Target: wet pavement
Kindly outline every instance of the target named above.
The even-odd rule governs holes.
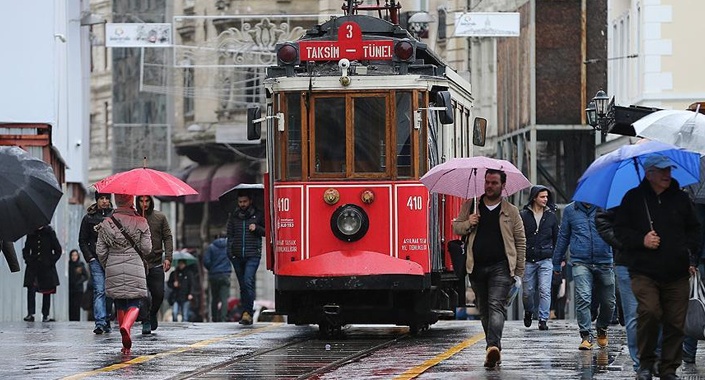
[[[347,328],[343,339],[319,339],[316,326],[297,326],[275,323],[257,323],[251,327],[232,323],[162,323],[153,335],[141,335],[138,325],[133,330],[134,344],[130,355],[120,354],[121,345],[119,332],[101,335],[92,334],[92,324],[85,322],[0,322],[0,376],[4,379],[97,379],[120,378],[143,379],[175,379],[198,378],[223,379],[414,379],[634,379],[634,374],[626,346],[624,328],[613,325],[609,331],[609,344],[607,348],[581,352],[577,348],[580,342],[576,321],[549,321],[549,331],[539,331],[535,322],[531,329],[524,328],[522,321],[510,321],[505,325],[501,367],[490,371],[483,367],[485,342],[479,321],[441,321],[419,335],[411,336],[406,327],[357,325]],[[701,347],[697,359],[701,366],[678,369],[683,379],[705,379],[705,350]]]

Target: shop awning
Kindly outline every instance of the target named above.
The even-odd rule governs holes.
[[[200,203],[209,201],[211,190],[211,179],[217,167],[213,165],[199,165],[190,171],[186,180],[187,184],[194,188],[200,194],[185,196],[184,200],[186,203]]]
[[[233,187],[244,181],[246,176],[240,163],[227,163],[229,164],[224,164],[217,168],[212,178],[210,193],[210,201],[217,201],[221,194],[222,194]]]
[[[199,195],[187,196],[183,199],[185,203],[216,202],[221,194],[244,181],[248,181],[242,163],[227,163],[220,165],[199,165],[192,169],[187,176],[186,181],[189,185],[199,192]]]

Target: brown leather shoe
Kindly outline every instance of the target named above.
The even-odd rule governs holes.
[[[487,349],[486,354],[486,359],[484,365],[487,368],[495,368],[500,362],[501,364],[501,353],[498,347],[492,346]]]

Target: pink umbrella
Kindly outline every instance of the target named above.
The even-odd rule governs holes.
[[[529,180],[509,161],[484,157],[471,157],[469,158],[452,158],[445,162],[434,167],[425,174],[420,180],[431,192],[457,196],[466,199],[474,198],[484,193],[484,179],[487,169],[503,170],[507,176],[504,195],[509,196],[532,185]]]
[[[191,195],[198,194],[198,192],[181,180],[170,174],[156,170],[145,168],[136,168],[129,171],[115,174],[104,179],[94,184],[97,191],[103,193],[109,193],[135,195],[150,195],[173,196]]]

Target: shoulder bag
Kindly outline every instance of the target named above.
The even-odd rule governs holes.
[[[149,269],[146,261],[145,260],[145,256],[137,245],[134,240],[125,230],[122,224],[112,215],[110,217],[111,219],[119,229],[120,231],[140,257],[142,259],[146,275],[149,271]]]

